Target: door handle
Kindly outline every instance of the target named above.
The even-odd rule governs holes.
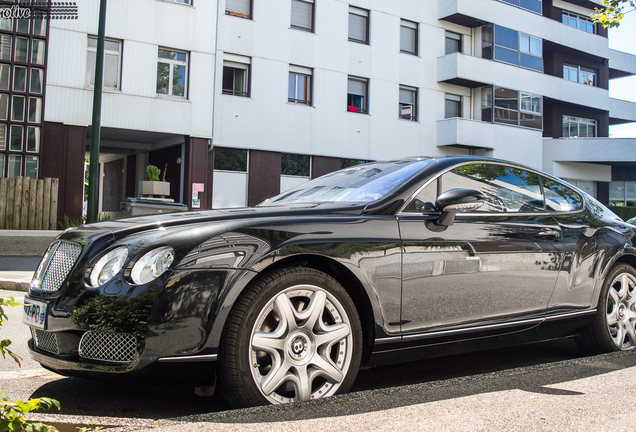
[[[547,229],[539,232],[538,235],[543,238],[555,238],[555,239],[560,237],[560,231],[552,229]]]

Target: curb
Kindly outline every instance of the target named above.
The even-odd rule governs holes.
[[[23,292],[28,292],[30,286],[30,282],[7,280],[0,279],[0,290],[16,291]]]

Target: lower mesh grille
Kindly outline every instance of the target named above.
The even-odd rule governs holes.
[[[129,363],[133,361],[137,349],[136,339],[132,334],[120,333],[98,332],[90,331],[85,333],[81,339],[79,346],[79,354],[82,359],[97,361],[120,363]]]
[[[31,328],[34,343],[37,348],[41,350],[49,352],[55,354],[59,354],[57,339],[55,333]]]

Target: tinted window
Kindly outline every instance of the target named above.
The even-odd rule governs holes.
[[[543,197],[538,176],[530,172],[516,168],[500,165],[476,164],[457,168],[442,176],[441,192],[457,188],[464,188],[477,190],[485,196],[485,204],[477,211],[482,212],[531,212],[544,210]]]
[[[214,170],[247,172],[247,150],[218,147],[214,147]]]
[[[548,210],[560,212],[561,211],[571,211],[580,210],[583,204],[581,196],[574,190],[566,186],[549,179],[543,179],[544,193],[545,193],[546,203]]]
[[[477,190],[485,196],[485,204],[476,212],[519,212],[523,213],[545,211],[544,201],[539,178],[536,174],[516,168],[501,165],[487,164],[472,164],[457,168],[442,175],[439,180],[440,184],[433,183],[419,193],[411,203],[406,207],[405,211],[413,212],[434,211],[438,187],[441,193],[454,189],[461,188]]]

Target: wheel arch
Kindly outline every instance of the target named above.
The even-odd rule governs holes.
[[[345,290],[351,298],[357,310],[362,328],[363,340],[362,364],[366,363],[372,351],[375,339],[375,325],[376,319],[373,305],[361,281],[343,264],[333,259],[320,255],[300,254],[282,258],[271,263],[267,266],[259,269],[257,273],[253,271],[245,272],[233,287],[238,289],[227,297],[217,314],[214,326],[216,330],[212,329],[212,340],[208,340],[208,346],[219,346],[223,330],[240,299],[251,286],[262,278],[279,269],[289,267],[305,267],[320,271],[335,279]]]

